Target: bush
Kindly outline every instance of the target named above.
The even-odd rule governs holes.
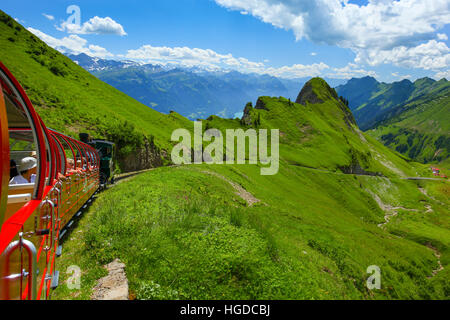
[[[52,62],[49,67],[49,70],[54,74],[58,76],[63,76],[63,77],[67,75],[67,71],[65,69],[60,63],[56,62]]]

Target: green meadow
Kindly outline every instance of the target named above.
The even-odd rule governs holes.
[[[448,268],[450,243],[448,201],[449,185],[447,181],[419,180],[405,180],[407,176],[431,176],[427,166],[411,162],[360,132],[355,125],[346,121],[342,102],[328,95],[333,93],[320,78],[310,81],[315,93],[324,99],[324,103],[299,105],[282,98],[261,97],[265,109],[246,108],[251,121],[244,126],[239,120],[212,117],[204,121],[203,129],[218,128],[223,132],[228,128],[279,128],[282,132],[280,140],[281,163],[279,172],[271,177],[260,175],[261,165],[188,165],[157,169],[123,182],[101,194],[64,245],[69,254],[61,259],[61,270],[72,264],[79,264],[84,272],[81,291],[72,291],[63,286],[55,291],[55,297],[65,299],[89,299],[96,279],[106,274],[102,266],[119,257],[125,264],[132,298],[141,299],[447,299],[449,294]],[[380,290],[369,290],[366,285],[368,266],[380,266],[382,286]],[[338,168],[359,165],[367,174],[345,174]],[[433,271],[439,269],[439,262],[445,267],[433,276]],[[385,216],[391,214],[396,212],[385,225]]]

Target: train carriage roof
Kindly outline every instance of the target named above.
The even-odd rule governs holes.
[[[11,99],[12,97],[8,95],[4,95],[5,99],[8,118],[9,126],[13,128],[30,128],[30,125],[27,117],[20,103],[16,102],[15,102]]]
[[[114,145],[114,143],[109,141],[103,140],[92,140],[92,142],[99,143],[107,144],[110,145]]]

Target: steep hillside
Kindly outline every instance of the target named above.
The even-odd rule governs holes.
[[[104,274],[103,265],[118,257],[125,263],[132,296],[138,299],[448,299],[450,290],[449,275],[450,254],[448,181],[406,180],[406,176],[416,177],[429,171],[426,166],[405,161],[396,153],[359,131],[349,110],[324,80],[315,77],[305,85],[298,98],[300,105],[283,98],[261,97],[255,106],[247,105],[242,119],[231,120],[213,116],[203,121],[203,129],[218,128],[224,135],[226,129],[280,129],[280,169],[277,175],[265,176],[260,174],[261,165],[189,165],[158,169],[124,182],[100,195],[99,199],[79,223],[79,228],[64,245],[65,254],[59,262],[62,269],[75,263],[81,267],[84,276],[81,290],[74,292],[62,286],[56,290],[56,298],[81,299],[89,298],[96,280]],[[366,282],[369,275],[367,268],[375,265],[381,269],[381,289],[368,290]]]
[[[380,141],[395,150],[406,155],[411,158],[423,162],[440,162],[449,158],[450,154],[450,87],[445,87],[420,96],[412,101],[385,114],[380,122],[376,125],[374,129],[367,131],[371,136],[375,137]]]
[[[345,85],[341,85],[336,88],[337,93],[342,96],[349,100],[349,106],[352,111],[356,110],[360,106],[367,102],[371,98],[374,93],[378,91],[380,83],[373,77],[368,76],[361,78],[353,78],[348,81]]]
[[[417,79],[414,83],[408,80],[404,80],[390,84],[377,82],[374,78],[368,77],[357,79],[352,79],[345,85],[338,86],[336,89],[338,94],[349,100],[349,106],[353,113],[358,124],[362,130],[366,130],[374,126],[376,123],[403,106],[427,95],[450,90],[450,83],[445,79],[438,81],[428,78]]]
[[[296,101],[301,103],[294,103],[284,98],[261,97],[254,108],[248,108],[244,115],[245,122],[256,128],[280,128],[280,156],[287,164],[304,167],[319,168],[335,171],[354,172],[360,172],[364,171],[369,174],[390,176],[394,175],[415,176],[416,174],[409,164],[389,149],[375,142],[372,138],[364,136],[358,128],[351,112],[345,104],[339,100],[335,91],[323,79],[315,78],[305,84]],[[207,127],[220,128],[234,127],[240,124],[238,120],[225,120],[213,116]],[[256,124],[257,119],[261,120]]]
[[[168,150],[171,145],[169,141],[171,133],[175,128],[186,127],[188,120],[176,114],[164,115],[151,109],[101,81],[60,53],[47,45],[20,25],[12,18],[0,11],[0,59],[11,71],[25,89],[33,104],[48,126],[60,131],[77,137],[79,132],[87,132],[98,138],[107,138],[117,143],[120,148],[120,161],[123,169],[136,169],[127,167],[127,163],[136,162],[140,167],[143,162],[148,166],[152,166],[160,164],[166,153],[159,150]]]

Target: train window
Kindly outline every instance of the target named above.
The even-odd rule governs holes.
[[[14,107],[14,103],[10,96],[6,95],[5,101],[7,106],[7,112],[9,132],[9,140],[11,165],[16,165],[17,171],[11,170],[10,183],[10,190],[12,185],[27,185],[29,186],[16,187],[13,189],[23,189],[28,191],[32,188],[34,192],[34,187],[36,180],[38,164],[38,154],[34,134],[29,125],[28,120],[19,109]]]
[[[9,217],[32,199],[38,197],[38,185],[40,174],[40,168],[39,145],[35,127],[30,118],[30,114],[20,94],[12,83],[9,78],[2,73],[0,79],[3,94],[8,125],[10,163],[10,172],[7,203],[5,218]]]
[[[82,160],[80,151],[80,147],[72,140],[70,139],[66,140],[69,142],[71,146],[74,151],[74,169],[81,169],[82,164]]]
[[[64,137],[57,134],[55,134],[56,139],[60,142],[66,157],[66,161],[64,165],[65,169],[62,173],[67,176],[72,174],[74,170],[76,157],[75,152],[71,144]]]
[[[63,175],[65,175],[66,171],[66,154],[64,151],[64,147],[56,137],[53,133],[52,135],[53,140],[54,138],[54,142],[56,147],[57,153],[58,158],[59,156],[59,166],[58,171]]]
[[[31,130],[22,130],[9,130],[10,160],[11,165],[16,165],[16,170],[10,170],[10,184],[21,184],[17,182],[30,183],[34,183],[35,181],[37,169],[37,154],[33,135]],[[25,177],[28,182],[24,181],[23,177]],[[28,168],[32,166],[32,170]]]
[[[113,152],[112,145],[111,145],[104,143],[98,143],[97,145],[98,151],[100,155],[101,158],[111,158]]]

